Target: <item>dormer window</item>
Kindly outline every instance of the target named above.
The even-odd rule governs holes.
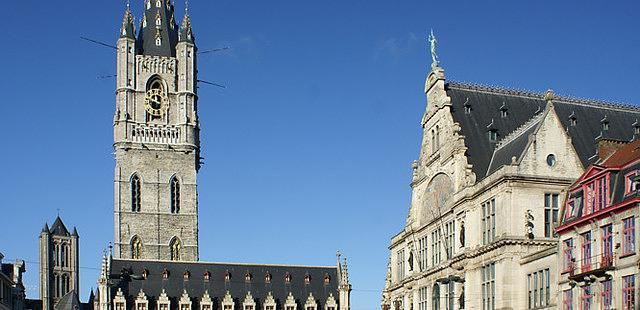
[[[493,129],[492,129],[488,131],[488,137],[490,142],[497,142],[498,136],[497,130]]]
[[[325,274],[324,279],[324,284],[326,285],[330,284],[331,281],[331,277],[327,274]]]
[[[144,280],[145,278],[145,281],[148,277],[149,273],[148,269],[144,269],[142,272],[142,276]]]
[[[270,282],[271,284],[272,276],[268,271],[265,276],[265,283],[269,284]]]
[[[292,278],[291,274],[287,272],[285,275],[284,279],[286,284],[289,284],[291,282]]]
[[[164,280],[168,279],[168,278],[170,274],[169,270],[165,268],[162,273],[163,279],[166,279]]]
[[[607,116],[605,115],[603,119],[601,121],[602,126],[602,130],[605,131],[609,130],[609,122]]]
[[[634,135],[640,135],[640,125],[637,120],[632,124],[632,125],[634,129]]]
[[[205,282],[208,282],[210,279],[211,273],[208,271],[206,271],[203,276]]]
[[[501,118],[507,118],[508,114],[508,109],[506,105],[507,104],[503,102],[502,107],[501,105],[500,110]]]
[[[161,5],[161,0],[156,0],[156,7],[160,8],[162,4]]]
[[[464,108],[465,114],[471,114],[472,110],[471,106],[469,105],[465,105]]]
[[[147,1],[146,9],[150,9],[151,7],[151,1],[149,1],[151,0]]]
[[[188,281],[190,277],[190,273],[189,271],[185,271],[183,275],[183,279],[184,281]]]
[[[577,125],[577,118],[575,116],[571,116],[573,117],[570,117],[570,124],[573,128],[574,127]]]
[[[304,278],[304,281],[306,285],[310,284],[311,280],[311,276],[308,274],[306,274]]]
[[[252,278],[252,274],[248,272],[245,275],[245,282],[249,283],[250,281],[251,283]]]
[[[162,45],[162,41],[161,37],[157,37],[155,42],[156,46],[160,46]]]
[[[162,22],[160,18],[157,18],[156,21],[156,26],[160,27],[162,24]]]
[[[225,282],[230,282],[231,278],[231,273],[228,271],[226,271],[224,277]]]

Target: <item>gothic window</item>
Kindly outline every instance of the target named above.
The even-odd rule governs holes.
[[[66,244],[63,243],[62,245],[59,245],[60,251],[60,266],[62,267],[66,267],[66,261],[67,249]]]
[[[53,258],[54,266],[57,267],[59,266],[60,262],[60,247],[59,243],[55,242],[53,246],[54,249],[53,254]]]
[[[181,250],[181,242],[178,238],[174,238],[170,243],[170,249],[171,253],[170,260],[175,261],[180,260]]]
[[[160,8],[161,6],[161,0],[157,0],[156,3],[156,7]]]
[[[54,298],[59,298],[60,296],[60,277],[58,274],[54,273]]]
[[[311,280],[311,276],[308,274],[306,274],[304,278],[305,285],[306,283],[307,285],[310,284]]]
[[[70,287],[69,280],[69,275],[67,274],[63,274],[61,284],[62,284],[61,291],[61,296],[62,296],[66,295],[69,291],[69,285]]]
[[[134,174],[131,178],[130,185],[131,183],[131,207],[133,212],[140,212],[141,208],[141,184],[140,179],[137,174]]]
[[[180,184],[178,179],[174,176],[171,180],[170,182],[171,198],[170,196],[171,209],[171,213],[172,213],[176,214],[180,212]]]
[[[211,275],[209,271],[206,271],[203,276],[205,282],[208,282],[210,279],[210,275]]]
[[[267,272],[265,276],[265,283],[269,284],[270,283],[271,283],[272,276],[271,273]]]
[[[132,238],[131,245],[131,258],[134,259],[139,259],[141,258],[142,248],[142,243],[139,237],[138,236],[134,236],[134,238]]]
[[[250,283],[252,279],[252,274],[248,272],[245,275],[245,282]]]
[[[162,44],[162,40],[160,36],[158,36],[157,38],[156,36],[156,40],[155,42],[156,46],[161,46]]]
[[[288,284],[291,282],[292,278],[290,273],[288,271],[285,275],[285,283]]]

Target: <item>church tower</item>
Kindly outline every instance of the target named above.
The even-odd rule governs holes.
[[[61,219],[58,216],[50,229],[46,222],[39,239],[40,281],[40,295],[43,305],[43,310],[49,310],[54,309],[54,305],[67,295],[75,292],[74,299],[79,290],[79,237],[75,226],[72,233],[68,231]]]
[[[198,261],[198,251],[197,172],[200,166],[199,123],[197,113],[197,91],[196,46],[187,9],[180,28],[176,23],[174,16],[174,7],[169,0],[146,0],[137,37],[132,14],[128,7],[125,13],[117,46],[117,71],[116,104],[114,120],[114,145],[116,162],[114,180],[114,257],[126,259]]]

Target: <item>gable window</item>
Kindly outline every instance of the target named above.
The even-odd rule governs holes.
[[[623,220],[623,246],[622,255],[629,255],[635,253],[635,217],[630,217]]]
[[[610,130],[609,129],[609,123],[608,121],[604,121],[603,123],[602,121],[602,126],[604,131]]]
[[[482,275],[482,294],[483,310],[493,310],[495,307],[495,263],[491,263],[482,267],[481,271]]]
[[[581,234],[582,243],[581,246],[582,257],[581,264],[581,268],[582,272],[586,272],[591,270],[591,231]]]
[[[496,203],[495,198],[491,198],[491,199],[487,201],[482,204],[482,224],[483,244],[489,244],[495,240],[495,223],[496,207]]]
[[[634,177],[637,175],[637,171],[632,171],[634,172],[627,173],[625,176],[625,195],[628,195],[633,193],[638,190],[638,180]]]
[[[141,257],[142,247],[142,243],[139,237],[137,236],[136,236],[132,239],[131,244],[131,258],[134,259],[140,259]]]
[[[471,106],[469,105],[465,105],[464,108],[465,114],[471,114],[472,110]]]
[[[174,238],[170,243],[170,260],[175,261],[180,260],[181,254],[181,242],[178,238]]]
[[[545,196],[545,202],[544,225],[544,236],[548,238],[553,237],[557,237],[557,235],[554,230],[554,229],[558,222],[558,212],[559,208],[558,205],[558,201],[559,195],[554,193],[546,193]]]
[[[170,191],[171,195],[170,199],[171,207],[171,213],[176,214],[180,212],[180,184],[178,179],[175,176],[171,179],[170,184]]]
[[[573,240],[574,239],[570,238],[563,241],[563,272],[571,272],[573,269]]]
[[[575,117],[571,117],[573,118],[570,118],[570,124],[573,128],[574,127],[577,125],[577,119]]]
[[[131,186],[131,208],[133,212],[140,212],[141,208],[141,185],[139,176],[135,173],[131,178],[130,184]]]
[[[623,276],[623,308],[621,309],[627,310],[631,310],[635,309],[635,282],[634,275]]]

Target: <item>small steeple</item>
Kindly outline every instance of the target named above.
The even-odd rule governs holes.
[[[42,233],[49,234],[50,232],[49,228],[47,223],[46,222],[42,230]]]
[[[174,57],[176,54],[176,46],[178,38],[178,27],[175,23],[174,14],[174,6],[167,0],[145,0],[145,5],[141,29],[138,34],[137,46],[139,47],[138,54],[153,56]]]
[[[132,13],[130,9],[130,4],[128,0],[127,2],[127,7],[124,14],[123,21],[121,29],[120,38],[124,38],[135,39],[135,38],[136,32],[135,34],[134,18]]]
[[[184,15],[181,27],[179,34],[179,42],[183,42],[194,43],[194,39],[191,24],[189,13],[189,1],[187,0],[185,2],[185,15]]]
[[[77,228],[74,226],[72,234],[72,236],[77,237],[78,237],[78,235]]]

